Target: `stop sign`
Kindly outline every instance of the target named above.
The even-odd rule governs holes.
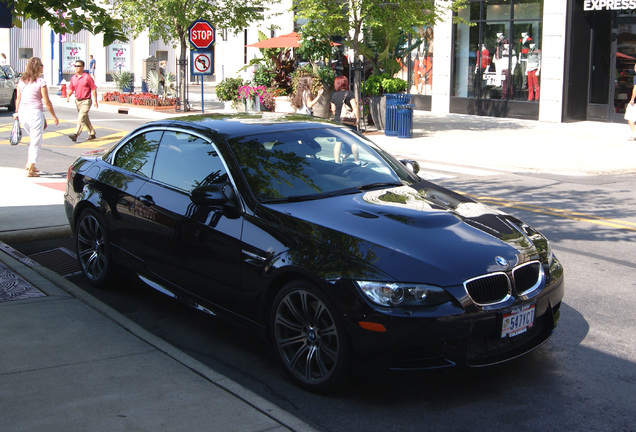
[[[198,49],[207,49],[214,42],[215,36],[215,30],[213,26],[207,21],[202,20],[198,20],[193,22],[189,28],[189,41]]]

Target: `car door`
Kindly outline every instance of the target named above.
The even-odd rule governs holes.
[[[3,68],[0,68],[0,106],[9,106],[13,92],[13,86]]]
[[[99,172],[94,173],[90,171],[85,174],[89,180],[92,176],[96,181],[87,180],[99,195],[102,207],[108,210],[104,213],[109,227],[110,240],[118,248],[134,256],[139,256],[141,245],[141,238],[136,228],[136,215],[138,204],[137,198],[139,189],[151,178],[153,166],[159,143],[163,134],[163,130],[151,130],[142,132],[128,138],[126,142],[122,143],[113,154],[109,164],[104,164]]]
[[[243,218],[237,210],[229,211],[224,205],[196,205],[191,198],[191,192],[199,186],[229,182],[227,171],[222,159],[215,147],[208,139],[181,130],[166,130],[163,136],[157,153],[151,181],[146,182],[138,192],[137,230],[140,237],[144,239],[143,254],[148,269],[155,278],[154,282],[162,284],[168,283],[216,304],[231,308],[230,304],[239,297],[240,277],[240,240]]]

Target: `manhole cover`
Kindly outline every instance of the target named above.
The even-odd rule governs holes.
[[[63,247],[58,248],[30,255],[29,258],[63,276],[67,277],[79,274],[81,270],[75,253]]]

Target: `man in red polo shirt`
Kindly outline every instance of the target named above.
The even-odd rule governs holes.
[[[95,130],[90,121],[88,114],[92,104],[91,94],[95,101],[95,107],[98,108],[97,92],[97,88],[92,78],[84,69],[85,64],[83,60],[74,61],[75,73],[71,79],[69,86],[69,92],[67,96],[67,103],[72,94],[75,93],[76,103],[78,114],[77,126],[75,133],[69,135],[70,139],[75,142],[80,134],[85,125],[89,133],[88,140],[94,140],[96,136]]]

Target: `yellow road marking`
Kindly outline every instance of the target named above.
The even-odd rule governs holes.
[[[529,211],[535,213],[558,217],[614,228],[631,231],[636,231],[636,222],[632,222],[623,220],[600,217],[591,215],[584,213],[546,207],[518,202],[505,200],[500,198],[481,196],[482,197],[466,194],[481,202],[500,206],[510,208]]]

